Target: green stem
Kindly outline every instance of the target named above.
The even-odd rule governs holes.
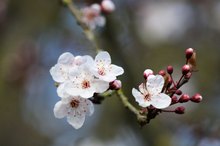
[[[139,110],[134,107],[128,100],[128,99],[124,94],[122,90],[121,89],[116,92],[116,93],[119,98],[125,107],[135,114],[137,117],[138,122],[142,125],[146,124],[146,120],[147,120],[146,114],[144,115],[141,114]]]

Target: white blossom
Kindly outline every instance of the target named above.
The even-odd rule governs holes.
[[[111,58],[108,52],[104,51],[100,51],[102,52],[99,52],[95,58],[95,62],[94,62],[95,67],[93,69],[92,67],[94,75],[100,79],[108,82],[111,82],[115,80],[117,76],[122,75],[124,73],[124,69],[123,68],[113,64],[111,64]]]
[[[163,93],[161,93],[162,89],[164,85],[164,78],[160,75],[149,75],[147,79],[146,85],[145,83],[142,83],[139,87],[139,92],[138,90],[134,88],[132,89],[132,93],[135,98],[135,99],[139,104],[139,105],[143,107],[147,107],[151,105],[155,107],[156,108],[160,109],[168,107],[171,103],[171,98],[167,95]]]
[[[81,9],[82,15],[82,22],[84,22],[90,29],[94,29],[97,27],[95,26],[100,26],[100,27],[104,26],[106,21],[105,18],[106,17],[101,16],[101,9],[100,5],[96,4],[94,4],[88,7],[84,7],[86,8]]]
[[[68,123],[74,127],[76,129],[77,129],[81,128],[85,120],[85,116],[87,115],[91,116],[92,115],[94,111],[94,107],[92,102],[90,100],[82,98],[78,96],[68,96],[65,98],[63,98],[55,104],[54,110],[54,114],[56,118],[62,118],[67,117],[67,119]]]
[[[92,97],[94,93],[102,93],[106,91],[109,87],[109,82],[104,81],[97,78],[96,78],[90,70],[90,66],[87,65],[87,64],[80,66],[76,71],[75,69],[70,72],[70,80],[63,85],[64,90],[69,94],[73,96],[80,96],[84,98],[88,98]],[[61,93],[63,91],[62,89]]]
[[[50,73],[53,79],[58,83],[62,83],[69,80],[69,71],[73,69],[75,69],[79,66],[85,63],[89,60],[89,61],[93,60],[90,56],[86,55],[87,56],[79,56],[73,57],[75,56],[68,52],[64,52],[66,53],[61,54],[59,58],[58,59],[57,64],[50,69]]]

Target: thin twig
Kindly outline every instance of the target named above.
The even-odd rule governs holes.
[[[134,107],[128,100],[128,99],[124,94],[122,90],[121,89],[116,92],[116,93],[121,101],[125,107],[135,114],[137,117],[138,122],[142,125],[146,124],[147,119],[146,114],[142,115],[139,110]]]
[[[82,28],[84,33],[87,38],[88,39],[90,40],[96,49],[96,53],[97,52],[101,51],[100,47],[99,47],[97,42],[95,38],[95,36],[92,30],[83,22],[82,23],[81,17],[82,19],[82,14],[74,4],[72,1],[73,0],[63,0],[63,2],[68,8],[71,12],[72,14],[75,18],[80,27]]]
[[[95,36],[92,30],[86,25],[82,22],[81,17],[82,19],[82,14],[77,8],[72,1],[73,0],[62,0],[63,2],[68,8],[69,9],[79,25],[82,28],[85,35],[91,42],[95,47],[97,52],[98,52],[102,49],[100,49],[97,42],[96,41]],[[147,117],[146,114],[142,115],[139,110],[134,107],[128,100],[128,99],[124,94],[122,90],[120,89],[119,91],[118,89],[116,93],[119,98],[125,107],[129,109],[130,111],[136,115],[138,121],[141,126],[145,125],[147,121]],[[112,95],[114,92],[103,94],[103,97]]]

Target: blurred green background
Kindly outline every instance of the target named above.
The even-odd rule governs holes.
[[[86,122],[82,128],[78,130],[73,129],[66,121],[66,119],[60,120],[55,118],[53,114],[53,106],[59,100],[49,70],[56,62],[61,53],[69,51],[75,55],[90,55],[95,56],[95,51],[90,42],[85,37],[69,11],[57,0],[0,0],[0,116],[0,146],[187,146],[220,146],[220,79],[219,75],[220,69],[220,0],[214,0],[141,0],[113,0],[117,8],[115,12],[107,16],[107,23],[105,27],[96,29],[97,38],[103,49],[109,51],[112,57],[113,63],[124,67],[126,73],[118,79],[123,80],[123,88],[130,101],[137,105],[131,95],[131,89],[138,86],[143,80],[142,73],[146,68],[150,68],[157,72],[161,69],[165,69],[167,65],[174,65],[176,79],[181,74],[181,67],[184,63],[184,49],[191,47],[197,49],[198,61],[198,71],[193,75],[193,79],[183,87],[183,91],[192,95],[198,92],[204,96],[202,104],[189,103],[185,104],[187,112],[183,115],[178,115],[166,113],[162,114],[141,129],[136,122],[135,116],[124,108],[117,97],[108,98],[100,105],[95,105],[95,114],[91,117],[87,117]],[[79,7],[96,2],[91,0],[83,1],[76,1]]]

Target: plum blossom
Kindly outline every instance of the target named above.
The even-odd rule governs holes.
[[[92,4],[91,6],[83,8],[82,10],[81,8],[82,16],[82,22],[84,22],[89,28],[93,30],[94,28],[95,30],[96,26],[100,26],[100,27],[104,26],[106,21],[105,18],[106,17],[101,16],[101,8],[99,4]]]
[[[93,60],[90,56],[86,55],[87,56],[79,56],[73,57],[75,56],[68,52],[64,52],[66,53],[61,54],[59,58],[58,59],[57,64],[50,69],[50,73],[55,82],[60,83],[62,83],[68,80],[69,80],[69,73],[70,69],[72,69],[76,68],[82,64],[86,63],[89,60]]]
[[[77,129],[81,128],[85,120],[85,116],[87,115],[91,116],[92,115],[94,111],[94,107],[92,102],[90,100],[82,98],[78,96],[68,96],[65,98],[61,98],[61,100],[56,103],[54,107],[54,113],[55,117],[60,119],[66,117],[67,117],[67,122],[71,125],[76,129]]]
[[[160,109],[168,107],[171,103],[171,98],[167,95],[163,93],[161,93],[162,89],[164,85],[164,78],[160,75],[149,75],[146,83],[143,83],[139,85],[139,92],[138,90],[134,88],[132,89],[132,93],[135,98],[135,99],[139,104],[139,105],[143,107],[147,107],[151,105],[155,107],[156,108]]]
[[[65,91],[69,94],[73,96],[80,96],[84,98],[88,98],[92,97],[94,93],[102,93],[106,91],[109,87],[109,82],[104,81],[97,78],[95,78],[95,77],[90,70],[89,66],[86,64],[81,66],[76,70],[72,70],[70,73],[70,80],[63,85]],[[60,91],[63,92],[63,90]]]
[[[93,69],[92,67],[94,75],[98,78],[105,81],[110,82],[114,81],[115,80],[117,76],[122,75],[124,73],[124,69],[123,68],[113,64],[111,64],[111,58],[108,52],[104,51],[100,51],[102,52],[99,52],[95,58],[95,62],[94,62],[95,67]]]

